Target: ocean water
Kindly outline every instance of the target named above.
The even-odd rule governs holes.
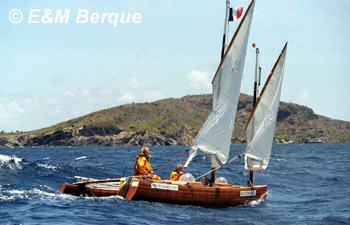
[[[350,224],[350,143],[342,144],[304,144],[274,145],[269,167],[265,171],[255,172],[255,184],[268,184],[268,198],[266,202],[253,202],[243,206],[221,209],[174,205],[141,201],[124,201],[114,197],[100,198],[76,197],[60,193],[59,188],[62,183],[66,182],[70,183],[74,181],[73,176],[81,176],[101,179],[132,175],[135,157],[139,151],[140,147],[42,147],[0,148],[0,224],[209,224]],[[169,146],[159,147],[151,147],[152,157],[150,161],[152,166],[156,170],[160,168],[183,150],[186,146]],[[243,169],[243,158],[224,167],[217,172],[217,176],[226,177],[228,181],[238,184],[245,184],[248,178]],[[209,170],[210,159],[204,155],[198,155],[187,170],[197,176]],[[175,164],[182,161],[181,157],[158,174],[163,178],[167,178]],[[245,149],[245,145],[233,145],[231,149],[232,156],[240,153]]]

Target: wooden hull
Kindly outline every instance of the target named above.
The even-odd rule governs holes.
[[[62,184],[60,188],[60,192],[62,193],[69,194],[77,196],[101,197],[104,197],[118,195],[121,182],[101,182],[99,183],[91,183],[69,184]]]
[[[206,207],[217,207],[221,208],[226,207],[232,207],[245,204],[245,203],[258,200],[266,201],[267,193],[267,186],[265,185],[249,187],[245,186],[239,186],[228,184],[215,184],[212,186],[205,185],[201,183],[190,183],[164,180],[160,181],[154,181],[130,177],[125,180],[121,181],[117,179],[111,180],[102,180],[90,182],[85,182],[70,184],[61,184],[60,192],[77,196],[102,197],[119,195],[127,200],[140,200],[173,204],[190,205],[194,205]]]
[[[190,205],[194,205],[206,207],[232,207],[244,204],[251,201],[258,200],[266,200],[267,194],[267,185],[249,187],[245,186],[238,186],[227,184],[226,185],[220,184],[215,184],[213,187],[207,186],[201,183],[185,183],[165,181],[151,181],[147,180],[133,179],[130,184],[129,191],[133,192],[132,196],[126,194],[130,200],[141,200],[174,204]]]

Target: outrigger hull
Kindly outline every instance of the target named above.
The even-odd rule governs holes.
[[[62,184],[60,188],[60,192],[63,193],[78,196],[98,197],[102,197],[113,196],[118,195],[120,186],[121,186],[124,180],[118,179],[109,179],[105,180],[97,180],[91,181],[81,182],[70,184]]]
[[[215,184],[212,186],[208,186],[201,183],[189,183],[165,181],[154,181],[137,179],[134,178],[129,182],[124,185],[129,185],[128,190],[123,193],[124,197],[129,200],[141,200],[173,204],[192,205],[207,207],[216,207],[220,208],[227,207],[232,207],[244,204],[251,201],[259,200],[263,201],[266,200],[267,194],[267,185],[255,186],[251,187],[245,186],[239,186],[228,184]],[[122,189],[126,189],[124,186]]]

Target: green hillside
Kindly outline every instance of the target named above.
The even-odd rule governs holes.
[[[149,103],[128,104],[99,111],[60,123],[53,126],[29,132],[9,134],[0,134],[0,146],[26,146],[69,145],[164,145],[187,144],[191,143],[206,119],[212,107],[212,95],[196,95],[194,96],[186,96],[179,99],[170,98]],[[321,140],[323,142],[350,142],[350,122],[331,119],[314,113],[312,109],[295,104],[281,102],[279,110],[278,119],[275,136],[275,142],[279,143],[290,142],[312,142]],[[252,97],[241,93],[232,142],[237,144],[246,142],[244,129],[252,108]]]

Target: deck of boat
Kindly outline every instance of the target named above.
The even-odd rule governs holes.
[[[116,195],[118,195],[119,191],[119,188],[122,183],[123,182],[117,181],[115,182],[109,182],[89,183],[85,183],[63,184],[61,185],[60,190],[61,193],[69,194],[77,196],[101,197],[111,196]]]

